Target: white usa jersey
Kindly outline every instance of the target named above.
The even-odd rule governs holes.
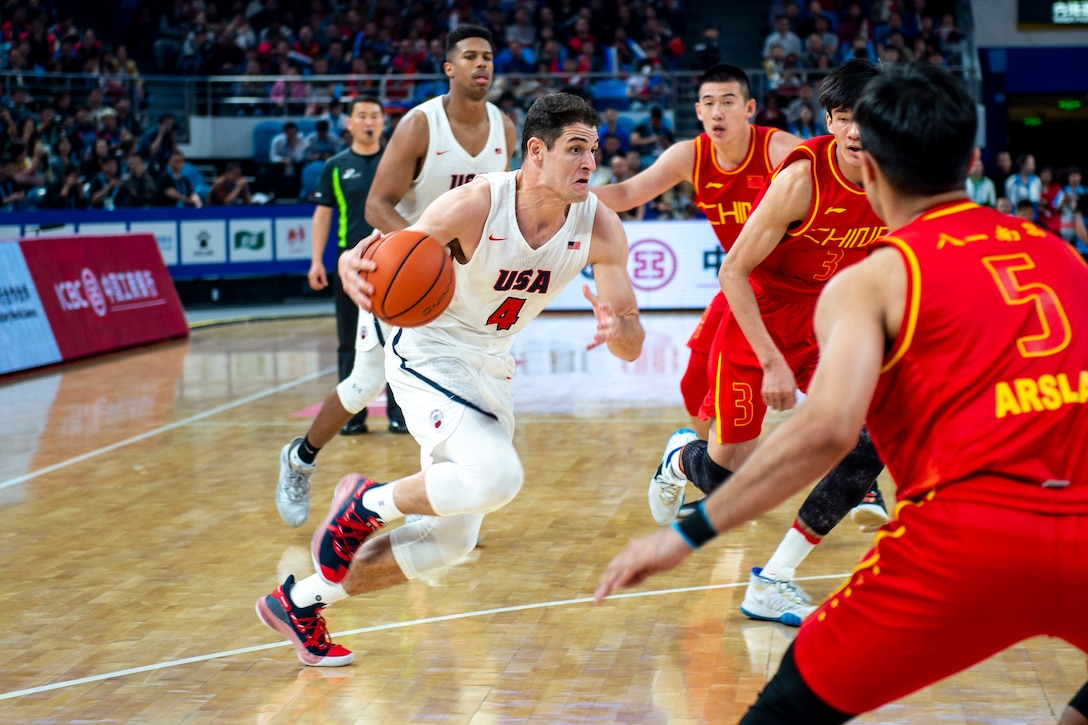
[[[419,175],[414,179],[408,191],[395,208],[411,225],[418,220],[426,206],[443,193],[472,180],[477,174],[505,171],[509,158],[502,112],[491,103],[487,103],[487,112],[490,129],[486,144],[477,156],[471,156],[459,143],[453,133],[443,103],[443,95],[420,104],[413,109],[426,116],[429,132],[429,143]]]
[[[592,193],[585,202],[570,205],[564,225],[545,243],[534,250],[523,237],[515,215],[516,171],[482,175],[490,185],[491,208],[484,225],[480,242],[466,265],[455,263],[455,292],[448,309],[433,322],[423,327],[402,329],[392,341],[386,370],[392,365],[487,412],[497,413],[505,406],[494,403],[503,396],[491,388],[507,386],[516,368],[510,350],[515,334],[539,314],[586,267],[592,241],[592,231],[598,200]]]

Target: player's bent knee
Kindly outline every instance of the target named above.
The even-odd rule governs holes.
[[[427,495],[433,511],[440,516],[474,513],[485,514],[503,507],[515,497],[522,487],[524,474],[521,463],[513,446],[499,446],[478,450],[476,457],[456,463],[445,461],[431,465],[427,470],[425,476]]]
[[[482,515],[467,514],[447,517],[422,517],[390,532],[392,552],[403,574],[409,579],[423,578],[431,583],[437,583],[446,570],[464,560],[477,545]]]
[[[498,457],[493,460],[494,465],[482,466],[466,466],[463,475],[468,481],[468,487],[475,499],[473,510],[480,513],[487,513],[503,507],[515,498],[524,483],[524,471],[517,454]]]

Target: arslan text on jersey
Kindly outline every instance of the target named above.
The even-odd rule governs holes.
[[[1037,378],[1016,378],[1010,381],[999,381],[995,387],[995,416],[999,419],[1007,416],[1046,410],[1053,411],[1067,405],[1088,403],[1088,370],[1082,370],[1078,374],[1068,375],[1064,373],[1042,375]]]

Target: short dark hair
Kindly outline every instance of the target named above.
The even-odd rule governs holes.
[[[880,73],[877,67],[866,60],[852,58],[828,74],[820,85],[818,97],[821,105],[829,114],[841,110],[848,111],[852,109],[869,81]]]
[[[977,126],[977,111],[971,95],[948,71],[924,62],[891,66],[869,82],[853,108],[853,118],[860,128],[862,147],[873,158],[890,185],[897,191],[914,195],[933,195],[963,188],[969,163],[974,149]]]
[[[292,121],[288,121],[284,123],[283,128],[284,132],[291,130],[298,130],[298,127],[296,123]]]
[[[486,28],[478,25],[468,24],[461,24],[449,32],[446,40],[445,55],[448,60],[451,53],[455,50],[456,46],[459,42],[468,38],[481,38],[486,40],[493,49],[494,45],[492,33]]]
[[[529,108],[523,125],[521,150],[523,157],[527,155],[527,141],[534,137],[540,139],[550,151],[555,143],[566,127],[575,124],[584,124],[596,130],[600,124],[599,113],[582,97],[568,93],[560,92],[539,97]]]
[[[745,71],[739,67],[728,64],[720,63],[712,66],[703,72],[698,78],[697,87],[701,89],[702,85],[709,83],[718,83],[737,82],[740,86],[745,102],[751,98],[750,81]]]
[[[1020,199],[1014,208],[1018,211],[1026,209],[1030,209],[1034,212],[1034,203],[1027,199]]]
[[[357,104],[366,103],[374,104],[378,106],[380,110],[384,113],[384,106],[378,97],[368,94],[359,94],[350,99],[346,109],[347,115],[350,117],[353,113],[354,109]]]

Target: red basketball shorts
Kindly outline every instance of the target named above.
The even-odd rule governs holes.
[[[1088,617],[1084,616],[1088,593],[1088,517],[1081,494],[989,477],[950,484],[916,501],[899,502],[892,520],[876,534],[874,546],[846,583],[803,623],[795,642],[795,657],[801,675],[812,690],[832,707],[853,714],[869,711],[966,668],[1026,638],[1043,635],[1061,638],[1088,652]]]
[[[716,418],[720,443],[740,443],[758,438],[767,408],[762,396],[763,369],[731,310],[727,310],[718,328],[708,365],[710,388],[700,410],[700,418]],[[806,391],[818,360],[818,349],[812,322],[816,298],[807,296],[799,299],[772,299],[757,293],[764,324],[773,340],[788,362],[800,389]]]

